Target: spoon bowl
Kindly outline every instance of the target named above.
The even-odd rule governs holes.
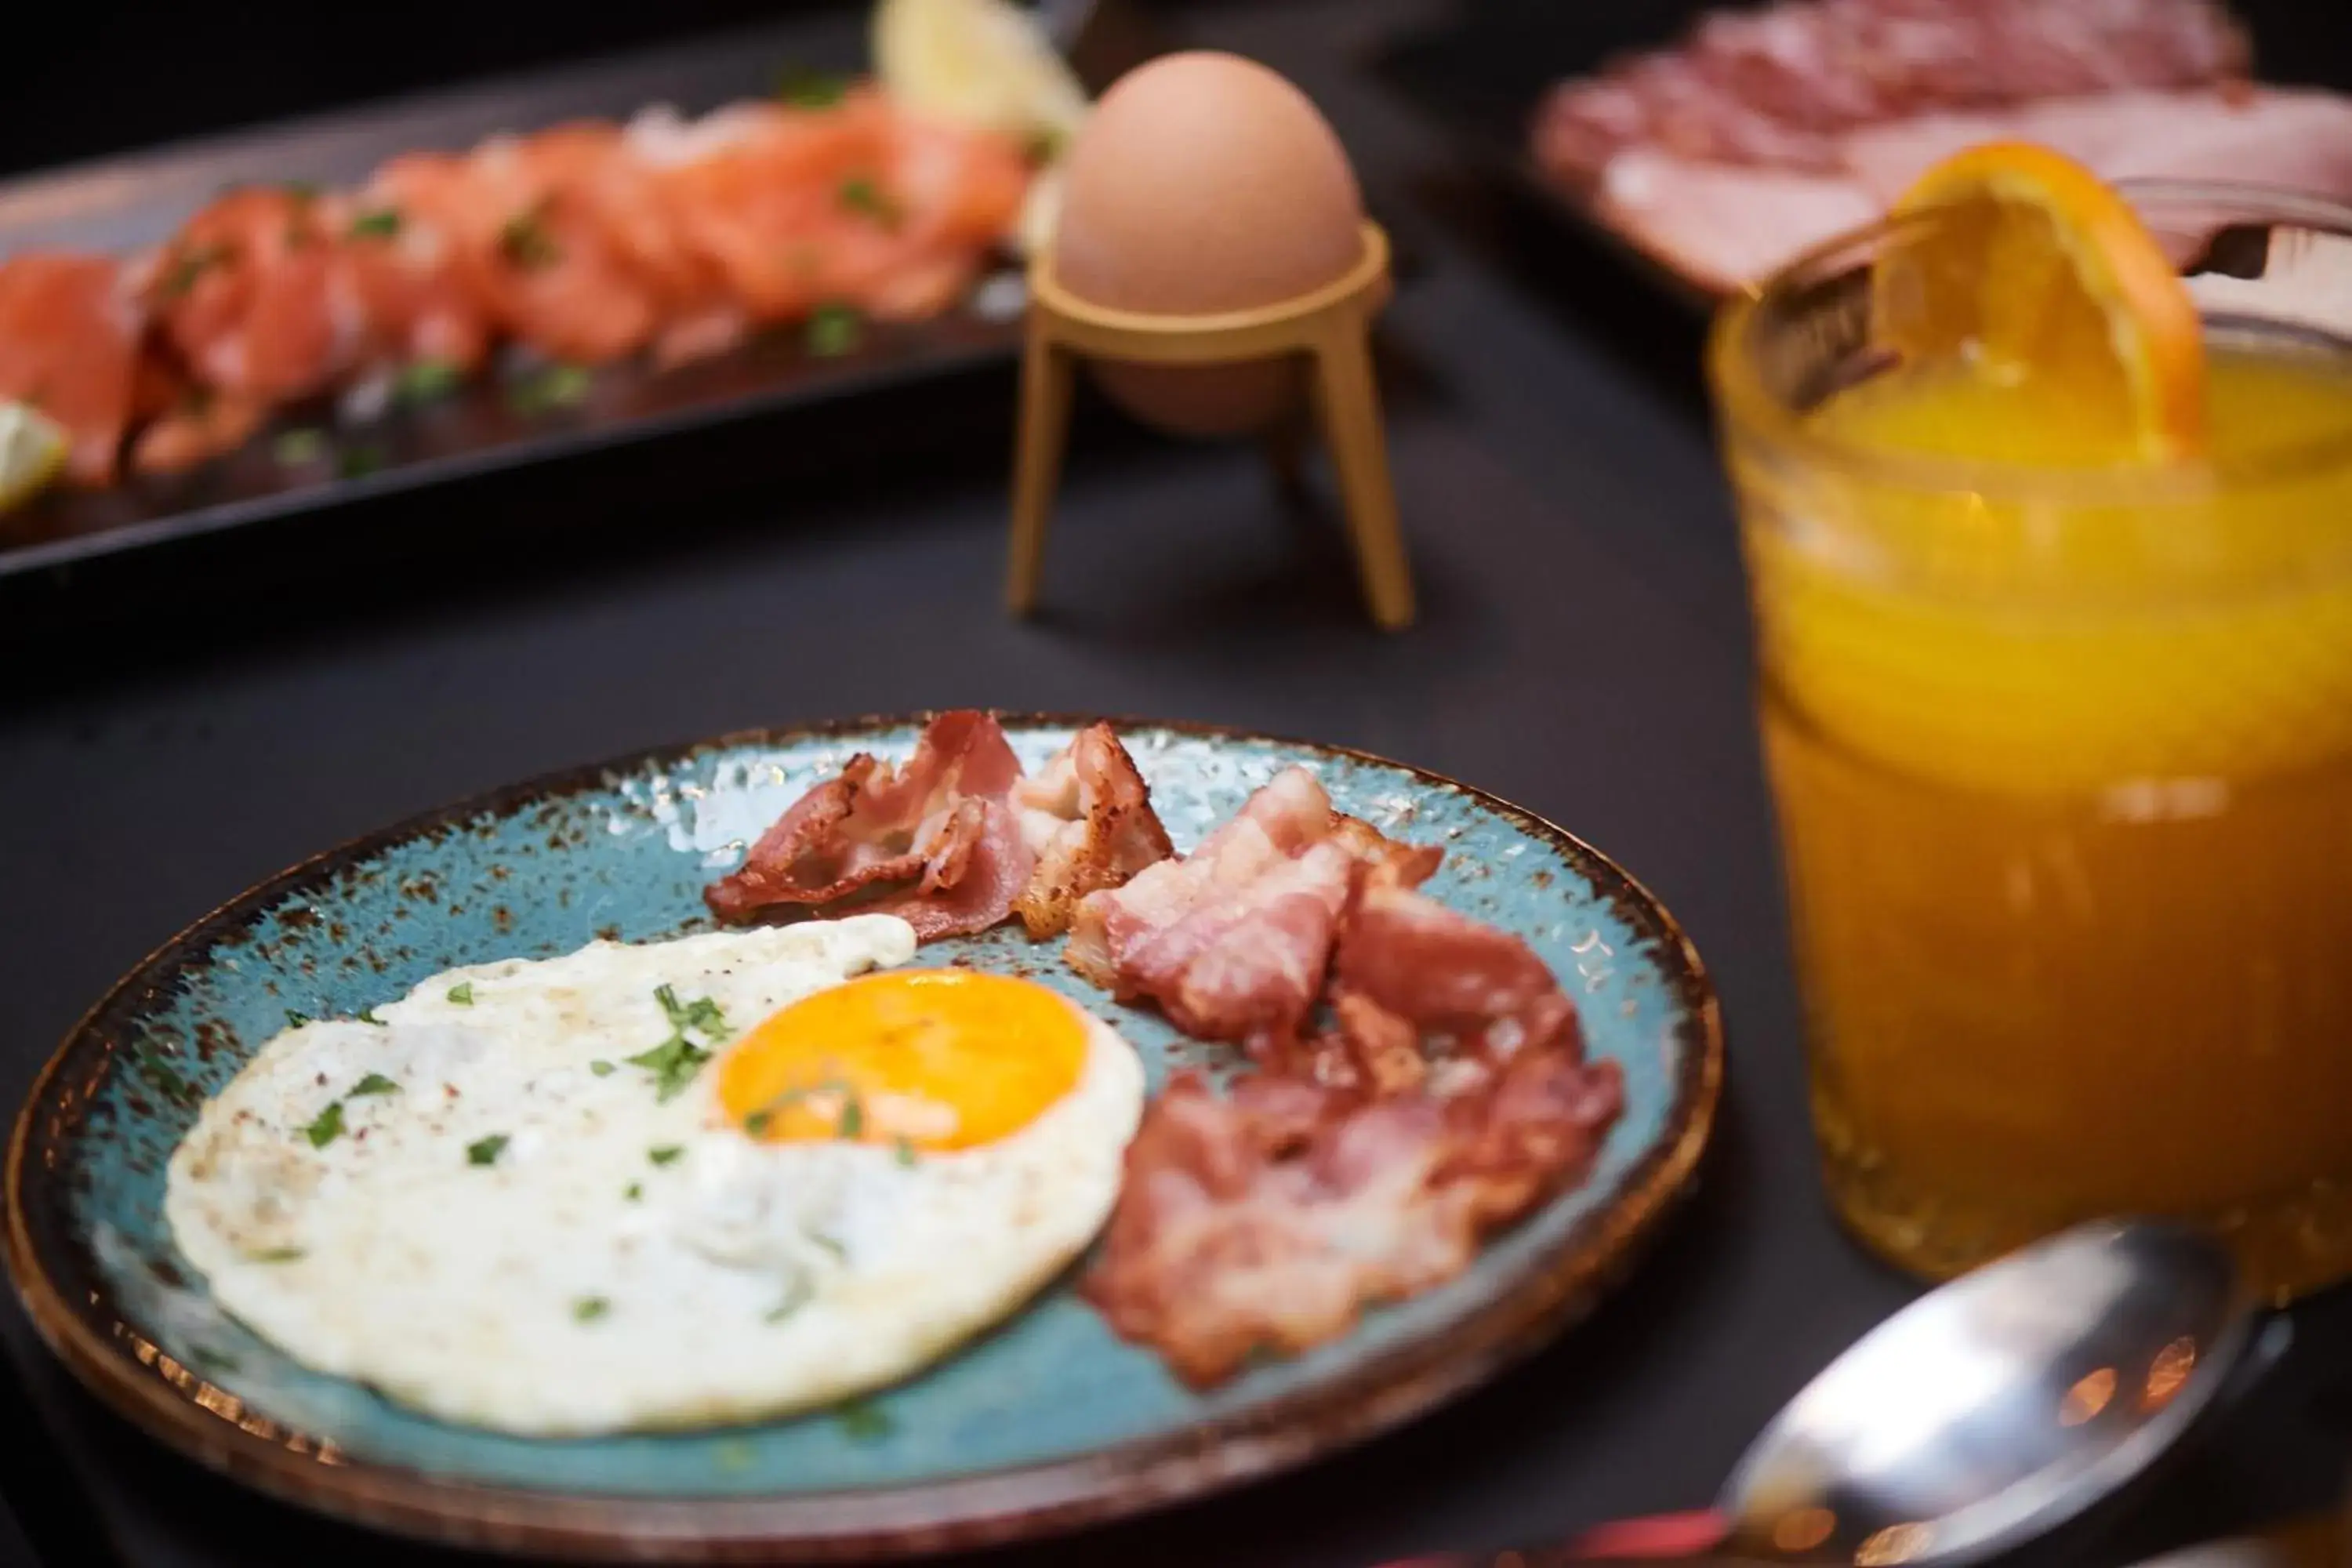
[[[1940,1568],[1983,1560],[2057,1528],[2141,1474],[2210,1403],[2246,1349],[2258,1309],[2224,1247],[2199,1231],[2156,1222],[2101,1222],[2071,1230],[1962,1277],[1916,1301],[1859,1342],[1805,1388],[1753,1443],[1727,1482],[1717,1508],[1731,1524],[1724,1549],[1734,1555]]]

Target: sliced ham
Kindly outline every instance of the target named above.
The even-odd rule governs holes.
[[[2022,140],[2051,146],[2112,181],[2136,178],[2248,182],[2352,201],[2352,100],[2324,91],[2264,88],[2174,92],[2126,91],[2035,103],[1996,114],[1933,114],[1858,132],[1845,138],[1841,156],[1877,202],[1889,204],[1932,164],[1966,148],[1994,141]]]
[[[1834,137],[1846,131],[1937,110],[1998,108],[2042,99],[2138,88],[2168,89],[2209,86],[2242,76],[2249,58],[2245,37],[2215,0],[1782,0],[1775,5],[1710,13],[1682,43],[1618,61],[1592,78],[1564,83],[1545,99],[1530,132],[1538,160],[1557,178],[1581,189],[1622,152],[1649,149],[1693,160],[1827,172],[1836,167]]]
[[[1148,786],[1109,723],[1099,722],[1085,730],[1034,778],[1023,781],[1011,792],[1037,868],[1015,908],[1033,940],[1066,932],[1081,900],[1094,892],[1118,888],[1150,865],[1171,858],[1173,851],[1164,827],[1150,805]]]
[[[1727,293],[1766,276],[1808,248],[1876,220],[1883,209],[1861,183],[1850,176],[1692,161],[1667,153],[1642,150],[1623,153],[1609,162],[1597,195],[1598,213],[1631,241],[1683,277],[1713,292]]]

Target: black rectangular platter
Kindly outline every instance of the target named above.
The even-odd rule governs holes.
[[[661,372],[634,362],[599,369],[578,401],[527,413],[495,375],[445,398],[345,425],[330,405],[290,410],[270,428],[321,431],[325,449],[299,462],[283,461],[269,431],[228,456],[182,476],[133,476],[109,490],[56,489],[0,521],[0,581],[46,574],[120,552],[572,460],[592,451],[653,443],[952,377],[1015,357],[1020,331],[1017,310],[982,312],[970,304],[926,322],[867,327],[849,353],[813,356],[801,331],[775,331],[722,356]],[[865,8],[855,5],[763,26],[0,182],[0,255],[45,247],[123,252],[159,242],[224,186],[255,181],[354,184],[389,156],[412,149],[462,149],[501,131],[524,132],[582,115],[621,120],[650,104],[667,103],[688,114],[772,91],[785,70],[856,71],[865,68]]]

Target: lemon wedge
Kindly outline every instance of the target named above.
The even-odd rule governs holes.
[[[60,474],[68,458],[69,443],[63,427],[26,403],[0,403],[0,515],[16,510],[47,489]]]
[[[872,19],[872,51],[877,76],[891,98],[915,113],[1004,133],[1056,153],[1076,131],[1087,112],[1087,96],[1068,66],[1028,11],[1008,0],[880,0]]]

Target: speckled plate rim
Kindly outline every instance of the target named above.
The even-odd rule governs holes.
[[[99,1025],[127,1004],[166,989],[186,963],[262,910],[400,841],[710,751],[821,741],[927,721],[929,712],[802,723],[649,749],[501,786],[362,835],[303,860],[239,894],[165,942],[128,973],[69,1031],[37,1077],[13,1125],[5,1168],[6,1265],[41,1338],[86,1387],[148,1434],[214,1471],[277,1498],[351,1521],[457,1546],[601,1561],[870,1562],[1003,1544],[1130,1515],[1276,1474],[1391,1429],[1489,1378],[1581,1318],[1630,1271],[1660,1224],[1689,1189],[1712,1134],[1725,1067],[1720,1005],[1695,947],[1654,895],[1612,860],[1560,826],[1475,786],[1366,751],[1202,722],[1114,717],[1114,725],[1243,743],[1270,743],[1399,770],[1431,786],[1454,790],[1555,847],[1632,927],[1654,940],[1654,956],[1681,1010],[1676,1081],[1662,1132],[1601,1205],[1444,1335],[1412,1338],[1328,1380],[1183,1430],[1029,1466],[934,1481],[764,1499],[619,1498],[494,1487],[320,1452],[320,1440],[257,1415],[175,1362],[111,1341],[64,1296],[47,1264],[73,1246],[56,1202],[36,1221],[27,1196],[55,1168],[115,1057]],[[1103,716],[997,711],[1008,727],[1080,726]]]

